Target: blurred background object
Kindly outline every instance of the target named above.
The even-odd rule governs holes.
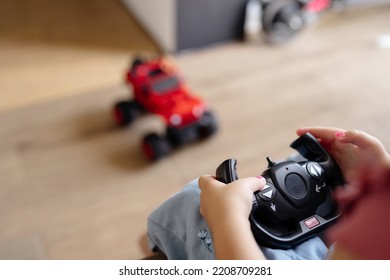
[[[264,169],[266,155],[276,160],[291,154],[290,143],[295,137],[295,128],[308,125],[326,125],[365,130],[381,139],[386,147],[390,148],[390,100],[388,80],[389,50],[382,47],[389,32],[390,6],[344,9],[342,13],[325,13],[317,23],[308,28],[286,44],[274,46],[229,40],[183,52],[167,53],[120,0],[89,0],[27,0],[23,1],[1,0],[0,8],[0,259],[139,259],[145,255],[138,243],[146,230],[146,218],[151,211],[186,183],[202,174],[213,174],[217,165],[227,158],[234,157],[239,161],[240,177],[256,175]],[[126,70],[135,54],[168,54],[179,68],[189,87],[210,104],[219,120],[221,130],[209,141],[188,146],[153,165],[146,161],[139,146],[141,135],[151,130],[163,131],[164,127],[160,119],[144,117],[127,130],[117,129],[111,116],[111,109],[116,100],[126,97],[130,94],[124,80]]]
[[[199,0],[195,1],[191,0],[162,0],[160,1],[148,0],[139,1],[135,0],[122,0],[123,2],[148,31],[164,51],[169,52],[173,52],[197,48],[232,40],[243,37],[243,26],[245,14],[245,8],[247,0]]]
[[[132,0],[121,0],[143,25],[157,42],[162,49],[168,52],[173,52],[202,47],[228,41],[253,38],[262,29],[264,42],[273,44],[287,41],[303,29],[314,22],[319,15],[328,10],[337,11],[358,7],[366,7],[390,4],[390,0],[212,0],[200,0],[196,1],[186,0],[163,0],[159,1],[147,0],[142,1]]]

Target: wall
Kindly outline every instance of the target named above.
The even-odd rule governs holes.
[[[170,52],[176,49],[176,0],[121,0],[130,10],[137,19],[157,42],[164,50]]]

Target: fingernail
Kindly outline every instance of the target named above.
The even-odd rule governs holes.
[[[265,182],[265,178],[262,176],[260,175],[255,177],[258,178],[260,180]]]
[[[345,132],[336,132],[335,135],[337,138],[344,138],[345,136]]]

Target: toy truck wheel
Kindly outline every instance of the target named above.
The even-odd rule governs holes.
[[[185,128],[181,128],[167,127],[167,137],[172,145],[176,147],[179,147],[184,145],[189,142],[190,142],[190,139],[194,138],[193,135],[193,130],[195,130],[190,128],[192,127]]]
[[[266,40],[270,43],[280,43],[287,40],[297,33],[303,28],[305,24],[302,9],[302,5],[299,1],[295,0],[273,0],[265,7],[263,17],[263,29],[266,36]]]
[[[215,117],[213,113],[209,111],[207,112],[205,112],[199,122],[199,134],[200,138],[206,138],[210,136],[215,133],[218,129],[218,125]]]
[[[148,159],[152,161],[156,161],[162,158],[168,154],[170,150],[170,146],[168,141],[155,133],[150,133],[143,138],[142,145],[142,149],[145,155]]]
[[[138,105],[135,101],[122,101],[117,103],[116,103],[113,109],[113,112],[114,118],[117,124],[121,126],[125,126],[128,125],[133,122],[134,119],[140,114],[141,110]]]

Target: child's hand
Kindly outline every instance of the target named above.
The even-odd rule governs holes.
[[[250,177],[237,180],[228,184],[225,184],[217,180],[210,176],[203,176],[199,178],[199,188],[201,189],[200,200],[200,211],[208,223],[211,229],[217,224],[225,223],[227,221],[233,221],[236,219],[247,221],[252,207],[253,193],[263,188],[265,184],[265,179],[262,177]]]
[[[318,139],[324,147],[335,159],[339,165],[343,174],[345,180],[350,183],[360,179],[361,172],[365,171],[366,173],[372,170],[379,170],[390,166],[390,157],[383,145],[378,139],[362,131],[356,130],[343,130],[338,128],[318,127],[311,127],[307,128],[302,128],[297,130],[297,134],[300,135],[309,132]]]
[[[218,181],[210,176],[203,176],[199,178],[198,186],[201,190],[200,199],[200,210],[208,225],[212,233],[216,259],[266,259],[257,244],[251,231],[249,219],[250,212],[252,208],[253,193],[263,188],[266,180],[262,177],[251,177],[237,180],[231,183],[227,184]]]

